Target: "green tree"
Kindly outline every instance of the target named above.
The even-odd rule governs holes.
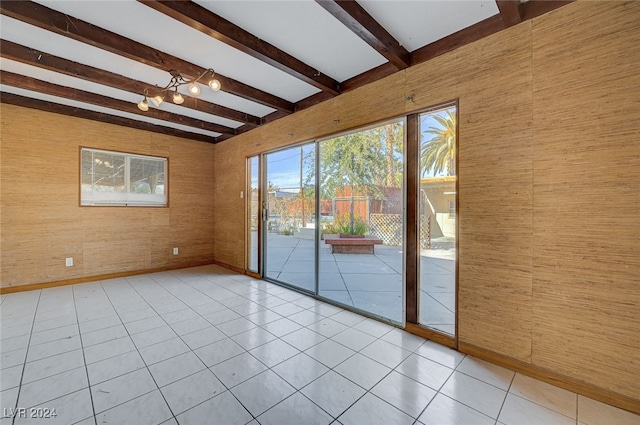
[[[350,230],[353,231],[354,225],[354,219],[353,200],[356,187],[366,192],[375,191],[374,176],[364,165],[375,159],[372,148],[365,137],[360,133],[356,133],[320,142],[320,199],[330,199],[335,197],[338,192],[347,186],[351,186]],[[310,168],[306,178],[315,179],[315,170]]]
[[[350,186],[350,233],[354,232],[355,221],[354,210],[355,191],[376,198],[383,197],[378,184],[379,170],[384,169],[384,156],[380,154],[381,148],[379,139],[371,137],[365,132],[358,132],[322,142],[320,154],[321,168],[320,181],[323,197],[332,198],[346,187]]]
[[[455,109],[448,109],[443,115],[437,114],[432,115],[439,125],[430,127],[422,133],[425,138],[431,135],[431,139],[421,144],[421,173],[423,176],[431,171],[436,175],[446,171],[447,176],[451,176],[456,174],[455,166],[456,144],[456,120]]]
[[[387,125],[342,136],[321,142],[319,155],[320,163],[320,198],[325,199],[331,199],[343,192],[346,187],[350,187],[350,195],[349,232],[353,233],[357,224],[354,209],[356,192],[377,199],[384,199],[384,195],[381,189],[384,185],[400,187],[402,183],[402,152],[403,130],[402,122]],[[311,155],[305,155],[304,162],[307,169],[305,187],[312,187],[312,183],[315,179],[315,163]]]

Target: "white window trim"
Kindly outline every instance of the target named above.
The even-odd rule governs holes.
[[[168,159],[163,157],[159,157],[121,152],[88,148],[82,147],[80,153],[80,206],[122,206],[145,207],[166,207],[168,204]],[[82,158],[84,152],[100,153],[123,156],[125,161],[124,174],[124,192],[120,193],[110,192],[102,192],[91,190],[83,190],[82,175]],[[131,193],[130,172],[130,165],[131,159],[144,159],[164,162],[164,174],[165,186],[163,195]]]

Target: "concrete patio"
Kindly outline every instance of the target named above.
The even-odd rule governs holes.
[[[371,313],[398,322],[403,321],[402,280],[402,251],[400,247],[381,245],[376,245],[374,255],[360,254],[332,254],[330,246],[321,241],[320,246],[320,267],[319,294],[324,297]],[[455,249],[438,248],[437,242],[434,249],[421,251],[421,276],[420,323],[448,334],[454,334],[455,327]],[[266,276],[314,292],[314,241],[293,236],[286,236],[270,232],[267,237]]]

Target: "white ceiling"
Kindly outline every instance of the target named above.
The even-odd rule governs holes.
[[[45,6],[80,19],[205,68],[213,68],[216,72],[294,103],[320,92],[317,88],[136,1],[128,0],[108,1],[100,0],[54,1],[38,0]],[[313,0],[279,1],[218,1],[196,0],[198,4],[284,51],[339,82],[343,82],[387,62],[383,56],[367,44]],[[391,0],[359,0],[360,5],[410,52],[499,13],[495,0],[456,1],[452,0],[395,1]],[[154,85],[165,86],[171,77],[167,72],[39,28],[9,17],[0,15],[1,38],[70,60],[106,70]],[[109,87],[6,59],[1,59],[0,69],[46,81],[134,103],[142,99],[141,95]],[[112,114],[213,136],[217,134],[143,116],[94,106],[4,85],[1,90],[20,95]],[[273,113],[274,109],[223,91],[212,92],[203,86],[201,99],[260,117]],[[240,127],[242,123],[164,102],[159,109],[234,128]]]
[[[313,0],[284,1],[201,1],[196,2],[256,36],[274,45],[338,81],[344,81],[386,62],[386,59],[333,17]],[[301,100],[305,96],[294,100]]]
[[[440,39],[499,13],[496,2],[492,0],[451,0],[447,1],[437,0],[406,1],[400,0],[394,1],[360,0],[360,5],[384,27],[410,52]]]

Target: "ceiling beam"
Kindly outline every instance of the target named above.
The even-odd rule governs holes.
[[[112,98],[89,92],[69,87],[59,85],[9,72],[3,71],[0,75],[0,83],[19,88],[77,101],[148,117],[218,133],[235,135],[235,130],[232,128],[189,117],[151,108],[146,112],[141,111],[135,103]]]
[[[412,66],[426,61],[443,54],[498,32],[505,28],[500,13],[443,38],[437,41],[424,46],[412,52],[411,57],[411,64]]]
[[[206,69],[179,58],[160,51],[89,23],[30,1],[2,1],[0,5],[0,12],[5,15],[58,34],[128,58],[165,71],[178,70],[188,77],[196,77],[202,74]],[[220,74],[215,73],[222,86],[222,90],[269,107],[286,112],[293,113],[294,105],[288,101]]]
[[[370,69],[343,82],[342,81],[343,91],[347,92],[370,83],[381,79],[393,74],[398,71],[396,70],[391,63],[385,63],[375,68]]]
[[[0,40],[0,56],[11,60],[78,78],[95,83],[142,95],[147,91],[149,96],[154,96],[161,93],[154,85],[133,79],[107,71],[72,61],[15,43],[5,40]],[[261,124],[261,118],[246,113],[185,95],[183,104],[179,106],[237,121],[255,127]]]
[[[22,96],[13,93],[5,92],[0,92],[0,103],[8,104],[55,113],[80,118],[103,122],[163,134],[209,143],[215,143],[221,140],[214,137],[150,123],[104,113],[56,103]]]
[[[307,108],[323,102],[332,98],[333,96],[323,92],[320,92],[302,99],[296,103],[296,112]],[[276,112],[263,117],[263,120],[268,122],[269,119],[273,119],[274,116],[278,113]]]
[[[398,70],[394,65],[389,62],[385,62],[385,63],[377,67],[362,73],[342,82],[341,86],[344,94],[345,93],[398,72]],[[296,103],[296,112],[308,108],[332,98],[327,93],[321,92],[302,99]],[[281,117],[277,111],[262,118],[262,122],[265,124]]]
[[[260,39],[247,31],[192,1],[172,1],[138,0],[140,2],[213,38],[233,47],[238,50],[268,64],[301,80],[335,96],[340,93],[339,83],[335,80],[276,47]]]
[[[522,18],[520,9],[521,1],[519,0],[496,0],[496,3],[503,21],[505,28],[507,28],[522,22]]]
[[[383,56],[399,70],[407,68],[410,64],[410,53],[381,25],[363,8],[355,0],[316,0],[317,3]]]
[[[437,41],[424,46],[410,54],[410,66],[416,65],[453,50],[505,29],[507,25],[500,13]],[[392,63],[389,62],[365,72],[341,83],[342,91],[346,92],[395,73],[397,70]],[[522,21],[528,20],[570,3],[575,0],[529,0],[521,6],[519,11],[522,17]],[[296,103],[296,111],[307,108],[327,100],[325,93],[318,93]],[[262,118],[264,124],[280,119],[285,115],[277,111]],[[234,136],[223,135],[218,138],[218,141],[228,140]]]
[[[572,3],[575,0],[530,0],[521,4],[521,14],[523,20],[529,20],[546,13],[554,10],[568,4]]]
[[[282,113],[278,111],[276,111],[263,117],[263,122],[266,124],[277,120],[284,117],[283,116]]]

